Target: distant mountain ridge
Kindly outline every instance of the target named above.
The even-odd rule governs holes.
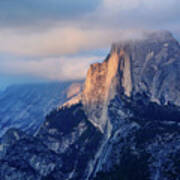
[[[145,39],[117,43],[113,44],[111,51],[104,62],[95,64],[90,66],[82,93],[69,102],[50,113],[34,138],[16,129],[9,130],[2,138],[0,145],[0,177],[6,180],[17,179],[34,179],[42,180],[46,179],[55,180],[115,180],[119,179],[126,180],[171,180],[180,179],[180,158],[179,154],[180,150],[180,90],[179,86],[180,82],[180,45],[174,38],[171,33],[164,31],[158,31],[146,35]]]
[[[21,85],[13,85],[9,87],[4,91],[0,95],[0,125],[1,123],[0,130],[0,137],[10,128],[18,128],[24,131],[29,134],[34,134],[43,122],[47,114],[53,109],[61,105],[70,98],[68,94],[70,88],[72,96],[76,95],[81,91],[80,87],[81,85],[79,81],[79,83],[75,83],[76,87],[76,92],[72,93],[72,86],[74,86],[74,82],[56,82],[52,83],[40,83]]]

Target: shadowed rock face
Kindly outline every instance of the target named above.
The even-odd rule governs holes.
[[[179,86],[179,68],[180,48],[178,43],[169,32],[157,32],[148,35],[142,40],[131,41],[120,43],[116,43],[113,45],[110,53],[104,62],[95,64],[90,67],[82,94],[49,114],[35,137],[30,137],[17,130],[10,130],[2,139],[0,145],[0,179],[10,180],[15,179],[30,179],[34,180],[38,179],[42,180],[46,179],[59,180],[90,180],[94,179],[101,180],[110,179],[115,180],[120,179],[132,180],[136,179],[141,180],[169,180],[180,179],[180,160],[179,156],[180,148],[180,107],[175,105],[180,105]]]
[[[124,43],[120,43],[114,44],[112,48],[112,52],[119,54],[123,51],[127,54],[130,60],[130,73],[132,81],[132,89],[131,93],[133,94],[145,92],[150,96],[152,100],[156,100],[157,102],[161,102],[163,98],[165,104],[169,101],[179,105],[180,104],[179,93],[179,89],[177,85],[180,81],[179,74],[180,76],[180,48],[179,44],[173,37],[170,33],[166,32],[161,32],[157,33],[148,34],[144,40],[138,41],[133,41]],[[126,93],[126,86],[123,86],[125,90]],[[126,78],[129,75],[125,74]],[[176,94],[176,97],[173,95]]]
[[[77,104],[70,107],[63,107],[62,109],[56,110],[50,113],[47,117],[46,121],[40,129],[39,133],[34,137],[28,135],[16,129],[11,129],[5,134],[0,142],[0,179],[7,180],[14,180],[18,179],[23,180],[45,180],[43,179],[54,180],[65,180],[74,178],[75,179],[84,179],[88,170],[88,165],[90,161],[93,161],[95,153],[100,145],[101,140],[103,136],[88,120],[83,110],[81,104]]]

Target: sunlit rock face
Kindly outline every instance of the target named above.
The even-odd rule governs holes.
[[[132,89],[131,74],[130,69],[131,71],[130,59],[128,55],[125,51],[121,50],[118,54],[118,52],[113,50],[112,51],[111,53],[103,63],[92,64],[88,72],[85,84],[85,87],[82,96],[82,101],[86,112],[87,112],[89,120],[96,124],[101,130],[105,130],[104,129],[107,124],[106,125],[107,115],[107,108],[110,100],[114,98],[114,97],[117,93],[118,90],[122,91],[128,96],[132,95],[131,94]]]
[[[178,85],[180,82],[180,47],[178,43],[169,32],[163,32],[158,32],[146,34],[144,38],[145,39],[122,42],[113,44],[110,53],[104,62],[91,65],[88,72],[82,97],[82,101],[86,112],[90,121],[91,121],[103,131],[107,125],[107,107],[110,100],[114,98],[115,95],[123,93],[129,97],[136,95],[138,93],[142,94],[145,93],[151,97],[151,100],[161,104],[167,104],[169,101],[180,106],[180,89]]]
[[[83,87],[83,84],[81,83],[73,83],[67,90],[67,94],[66,92],[67,96],[67,99],[69,99],[75,96],[81,92]]]

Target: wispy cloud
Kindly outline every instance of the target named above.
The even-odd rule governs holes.
[[[128,31],[123,31],[119,29],[92,29],[76,27],[56,27],[46,32],[35,32],[31,34],[27,33],[20,33],[13,30],[0,30],[0,50],[4,52],[17,54],[18,55],[42,56],[71,54],[76,53],[82,51],[92,50],[92,49],[108,47],[110,46],[112,42],[119,40],[124,40],[128,38],[133,38],[134,36],[141,39],[141,33],[132,30]]]
[[[6,60],[1,60],[0,65],[0,72],[2,75],[19,76],[32,76],[49,80],[71,80],[84,79],[86,75],[88,67],[92,63],[102,60],[105,57],[94,56],[90,57],[86,56],[82,56],[76,57],[78,56],[74,57],[61,57],[47,58],[39,60],[30,60],[32,59],[26,60],[21,60],[13,59],[9,60],[5,59]]]

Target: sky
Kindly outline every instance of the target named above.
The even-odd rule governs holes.
[[[176,38],[180,40],[180,0],[92,0],[38,0],[34,1],[30,0],[1,0],[0,3],[0,89],[4,88],[8,85],[16,83],[29,83],[33,82],[78,80],[85,78],[89,64],[105,59],[112,43],[118,41],[135,38],[141,38],[143,31],[160,30],[170,30]]]

